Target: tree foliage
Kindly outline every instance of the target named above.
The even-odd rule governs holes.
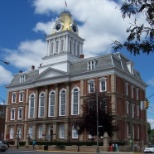
[[[123,43],[116,41],[113,43],[113,47],[114,51],[116,51],[123,48],[126,48],[129,52],[135,54],[133,55],[137,55],[141,53],[141,52],[144,53],[148,54],[152,52],[154,52],[154,0],[125,0],[121,7],[122,15],[123,18],[129,17],[129,18],[133,15],[136,17],[134,22],[127,30],[128,35],[127,39],[128,40]],[[137,20],[137,15],[138,15],[140,14],[146,18],[144,19],[148,22],[146,23],[147,24],[143,23],[140,25],[138,25]]]
[[[83,112],[81,116],[78,117],[74,125],[77,127],[79,127],[78,133],[81,134],[86,131],[88,133],[92,136],[96,136],[97,134],[97,100],[96,93],[90,93],[92,94],[88,94],[86,99],[85,99],[83,104],[82,107]],[[118,131],[118,127],[114,124],[114,117],[111,113],[110,104],[110,97],[106,96],[102,93],[99,93],[98,96],[98,115],[99,127],[99,136],[103,136],[105,131],[106,132],[107,132],[110,137],[113,135],[114,131]]]

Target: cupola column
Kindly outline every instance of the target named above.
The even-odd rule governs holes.
[[[49,46],[50,42],[48,40],[46,43],[46,56],[49,56],[50,55],[50,51]]]
[[[66,40],[65,47],[65,51],[68,52],[68,35],[66,35]]]

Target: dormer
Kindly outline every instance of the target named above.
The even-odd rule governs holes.
[[[18,82],[22,83],[25,82],[26,78],[26,74],[20,74],[20,81]]]
[[[127,66],[128,69],[131,74],[134,74],[134,65],[132,61],[128,61],[130,62],[126,62]]]
[[[96,66],[96,60],[89,60],[87,63],[87,70],[94,70]]]

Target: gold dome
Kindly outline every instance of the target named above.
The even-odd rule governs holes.
[[[68,30],[73,32],[77,34],[78,32],[77,24],[76,24],[72,18],[71,14],[68,12],[65,11],[61,13],[59,18],[56,22],[53,29],[53,33],[52,31],[53,34],[58,32]]]

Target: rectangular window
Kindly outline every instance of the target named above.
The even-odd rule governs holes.
[[[23,102],[23,98],[24,94],[23,92],[19,92],[19,102]]]
[[[129,109],[130,111],[129,107],[129,103],[130,102],[126,101],[126,112],[128,116],[129,114]]]
[[[132,118],[134,118],[134,112],[135,114],[134,110],[135,106],[136,105],[132,104]]]
[[[38,128],[38,138],[41,139],[42,139],[42,128],[41,124]]]
[[[87,70],[91,70],[95,69],[96,65],[96,60],[92,60],[92,61],[87,62]]]
[[[9,133],[10,139],[14,139],[14,128],[10,128],[10,132]]]
[[[95,85],[94,81],[90,81],[89,84],[89,93],[94,93],[95,91]]]
[[[134,86],[132,84],[131,89],[131,97],[134,98]]]
[[[73,139],[77,139],[78,137],[77,129],[74,128],[74,125],[72,128],[72,137]]]
[[[11,117],[10,118],[11,120],[15,120],[15,109],[11,109]]]
[[[22,119],[23,115],[23,108],[21,107],[19,108],[18,109],[18,119]]]
[[[20,83],[21,83],[25,82],[26,76],[24,75],[20,75]]]
[[[16,93],[12,93],[12,103],[16,103]]]
[[[139,109],[140,111],[139,105],[137,105],[137,115],[139,118]]]
[[[31,139],[32,139],[32,126],[29,126],[29,128],[28,133]]]
[[[125,86],[126,96],[128,96],[128,89],[129,85],[126,81]]]
[[[139,90],[140,89],[136,88],[136,100],[139,100]]]
[[[129,137],[131,133],[130,129],[130,125],[131,124],[127,123],[127,134]]]
[[[102,92],[106,91],[106,78],[101,78],[99,79],[100,87],[100,92]]]

